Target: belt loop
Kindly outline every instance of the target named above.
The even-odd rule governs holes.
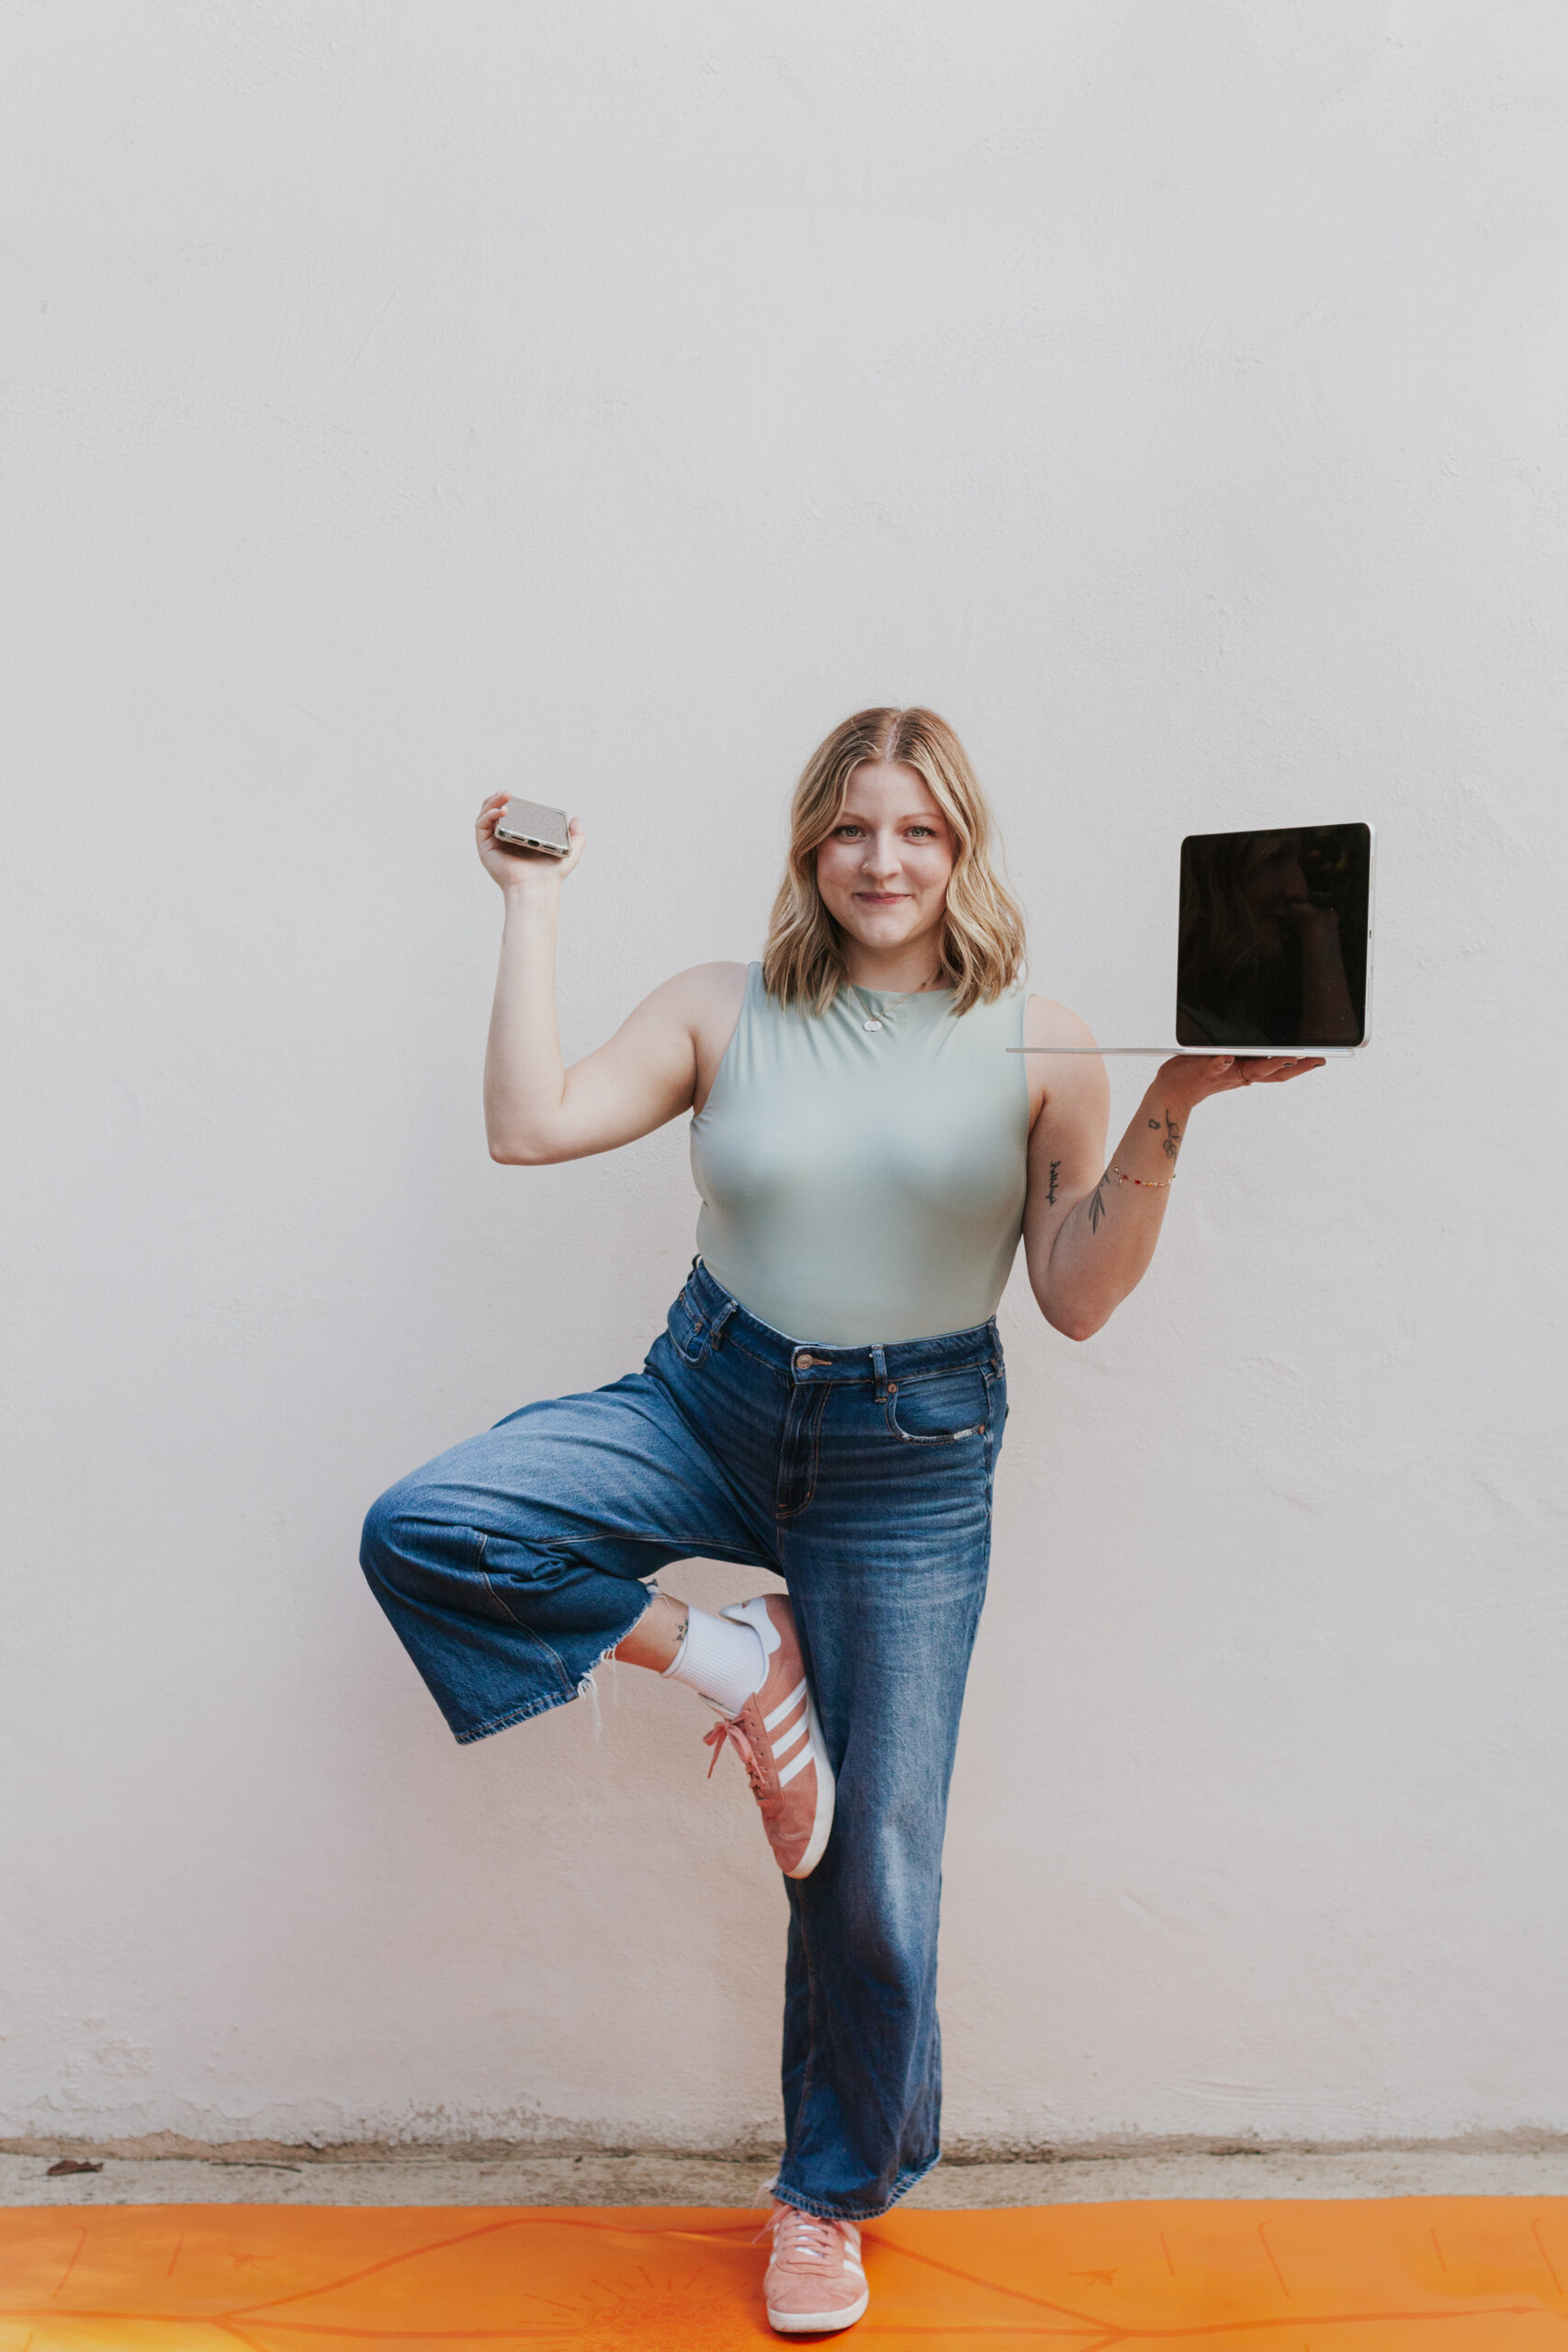
[[[886,1402],[886,1368],[885,1353],[881,1345],[874,1345],[870,1351],[876,1381],[876,1396],[878,1401]]]
[[[731,1296],[712,1321],[709,1344],[716,1349],[721,1342],[726,1327],[738,1309],[739,1302]]]

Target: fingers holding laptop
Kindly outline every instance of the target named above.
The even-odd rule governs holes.
[[[1325,1057],[1244,1057],[1236,1064],[1242,1074],[1241,1084],[1283,1082],[1325,1066]]]
[[[1281,1083],[1325,1066],[1325,1056],[1249,1056],[1223,1054],[1206,1057],[1195,1056],[1178,1057],[1163,1065],[1161,1073],[1173,1088],[1179,1088],[1190,1104],[1214,1094],[1258,1083]]]

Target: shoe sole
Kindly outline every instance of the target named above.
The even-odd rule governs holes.
[[[776,2333],[827,2333],[845,2329],[858,2322],[864,2314],[869,2306],[869,2290],[867,2287],[851,2309],[813,2314],[774,2312],[770,2306],[766,2312],[770,2324]]]
[[[835,1781],[828,1759],[813,1697],[807,1689],[807,1736],[812,1748],[817,1781],[817,1804],[811,1836],[798,1863],[784,1874],[795,1881],[804,1879],[815,1870],[828,1844],[835,1811]],[[818,2324],[799,2322],[800,2328]]]

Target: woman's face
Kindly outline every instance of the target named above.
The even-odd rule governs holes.
[[[904,945],[940,926],[956,849],[953,832],[927,785],[916,770],[903,763],[864,763],[852,772],[843,808],[834,830],[816,852],[818,885],[829,912],[843,931],[865,946],[882,948]]]

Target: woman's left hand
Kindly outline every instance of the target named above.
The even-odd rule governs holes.
[[[1280,1083],[1325,1066],[1325,1057],[1262,1057],[1222,1054],[1210,1057],[1180,1056],[1163,1064],[1158,1074],[1168,1091],[1180,1097],[1189,1110],[1211,1095],[1256,1083]]]

